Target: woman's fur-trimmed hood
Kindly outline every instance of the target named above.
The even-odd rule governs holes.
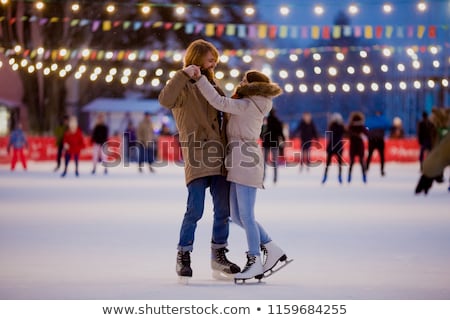
[[[239,86],[236,91],[236,94],[240,97],[257,96],[255,95],[273,98],[282,94],[282,89],[278,85],[274,83],[256,82],[252,82]]]

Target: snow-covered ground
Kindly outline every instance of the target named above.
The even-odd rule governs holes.
[[[259,221],[294,262],[259,285],[239,285],[212,279],[209,260],[212,207],[208,194],[204,216],[198,227],[192,261],[194,275],[188,286],[179,285],[175,270],[175,260],[179,229],[186,203],[183,169],[175,165],[157,168],[157,173],[138,173],[136,167],[112,168],[108,175],[90,175],[90,162],[82,162],[79,179],[74,176],[72,164],[68,176],[63,179],[53,171],[53,163],[30,162],[28,172],[23,172],[20,167],[11,173],[6,165],[0,166],[0,299],[270,299],[450,299],[450,219],[448,183],[434,184],[428,195],[414,195],[414,189],[419,177],[418,164],[387,163],[385,177],[380,177],[378,165],[371,166],[366,186],[362,183],[359,165],[354,166],[354,182],[338,185],[335,166],[330,169],[328,183],[320,184],[323,166],[300,172],[298,166],[281,168],[277,185],[268,182],[265,190],[258,191],[256,214]],[[245,263],[246,243],[243,230],[231,224],[228,257],[241,265]],[[273,177],[269,170],[268,181]]]

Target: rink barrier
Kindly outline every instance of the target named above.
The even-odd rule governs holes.
[[[385,162],[413,162],[418,161],[420,149],[416,138],[392,139],[387,138],[385,148]],[[54,137],[28,136],[29,149],[24,150],[28,160],[37,161],[44,161],[55,160],[57,151]],[[182,160],[180,146],[176,136],[160,136],[157,141],[157,157],[158,161],[164,161],[173,162]],[[299,139],[293,139],[285,142],[283,150],[285,156],[280,156],[279,161],[289,163],[295,163],[299,162],[301,153]],[[311,161],[317,163],[325,162],[326,156],[326,148],[325,139],[323,138],[314,143],[310,151]],[[123,157],[123,146],[120,137],[111,137],[108,146],[108,153],[110,158],[119,157]],[[7,151],[8,137],[0,137],[0,164],[10,163],[11,155]],[[85,146],[80,155],[80,159],[92,161],[92,144],[89,137],[84,137]],[[348,141],[344,141],[343,160],[348,162],[349,154]],[[375,151],[372,158],[372,162],[379,162],[379,153]],[[365,141],[366,145],[366,156],[367,154],[367,141]]]

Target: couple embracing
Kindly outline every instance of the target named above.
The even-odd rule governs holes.
[[[190,255],[194,247],[194,239],[197,223],[203,216],[206,188],[210,189],[214,209],[211,245],[211,266],[215,279],[230,278],[236,281],[255,278],[260,279],[271,272],[277,263],[287,263],[287,256],[256,220],[254,212],[257,188],[263,188],[264,161],[258,142],[264,118],[272,108],[272,99],[282,93],[281,89],[264,74],[255,70],[246,71],[232,98],[227,98],[214,81],[214,71],[219,59],[219,52],[212,43],[202,40],[196,40],[190,44],[186,51],[183,69],[179,70],[161,91],[159,98],[160,104],[171,110],[178,128],[182,153],[185,164],[185,181],[188,191],[187,208],[182,221],[178,245],[176,269],[178,275],[187,279],[193,276]],[[242,269],[226,257],[230,218],[235,223],[245,229],[248,247],[246,264]]]

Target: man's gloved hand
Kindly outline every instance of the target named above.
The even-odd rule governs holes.
[[[415,190],[415,194],[418,194],[422,192],[423,191],[427,196],[428,191],[431,187],[434,179],[433,178],[429,178],[424,175],[422,175],[417,185]]]

